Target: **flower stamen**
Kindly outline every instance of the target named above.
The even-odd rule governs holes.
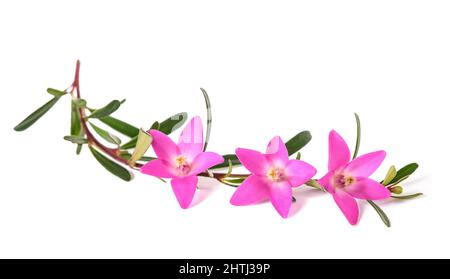
[[[338,174],[334,176],[334,183],[333,183],[335,187],[342,188],[347,187],[353,185],[356,180],[353,176],[341,174]]]
[[[278,168],[274,167],[273,167],[269,169],[266,174],[269,180],[274,182],[278,182],[283,180],[285,175],[283,169]]]
[[[178,156],[175,160],[176,164],[176,168],[177,172],[181,175],[187,175],[191,169],[191,168],[190,164],[189,164],[184,156]]]

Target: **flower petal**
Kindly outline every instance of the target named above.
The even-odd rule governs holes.
[[[391,195],[390,191],[378,182],[368,178],[357,178],[357,181],[353,184],[344,188],[344,191],[356,198],[360,199],[371,200],[377,200],[389,198]]]
[[[370,153],[361,156],[349,163],[345,169],[345,172],[349,172],[351,174],[356,177],[368,177],[376,171],[383,161],[386,155],[386,151],[378,151]]]
[[[172,168],[166,161],[159,159],[156,160],[154,160],[150,161],[140,168],[141,173],[154,176],[156,177],[165,178],[172,178],[176,175],[172,172]]]
[[[286,166],[285,171],[289,181],[292,186],[295,187],[302,185],[313,177],[316,173],[317,172],[315,168],[309,164],[303,161],[299,160],[289,160]]]
[[[182,154],[188,157],[192,160],[194,158],[203,151],[203,144],[204,146],[203,137],[203,128],[202,123],[200,117],[196,116],[190,120],[190,122],[186,125],[179,138],[178,145]]]
[[[341,190],[337,189],[333,195],[333,197],[336,203],[351,225],[356,225],[358,221],[359,217],[359,209],[358,205],[356,201],[352,196]]]
[[[279,182],[278,183],[270,184],[270,191],[269,193],[271,202],[277,211],[283,218],[287,218],[291,207],[292,201],[292,186],[287,181]]]
[[[240,185],[234,193],[230,201],[231,204],[238,206],[247,205],[257,203],[262,201],[268,199],[269,193],[269,189],[267,185],[264,180],[255,175],[251,175]]]
[[[169,162],[173,161],[176,156],[179,155],[179,150],[176,144],[165,134],[157,130],[150,130],[149,132],[152,136],[153,137],[152,146],[158,158]]]
[[[171,183],[173,191],[181,207],[184,209],[188,208],[193,199],[196,189],[198,180],[198,176],[187,176],[185,177],[172,179]]]
[[[266,155],[261,154],[260,152],[248,149],[238,148],[236,150],[236,154],[241,163],[252,173],[260,175],[265,175],[266,172],[268,167],[268,162],[265,156]]]
[[[276,164],[278,163],[278,162],[282,164],[286,164],[289,159],[289,157],[287,149],[284,143],[280,137],[276,135],[269,143],[266,150],[266,154],[269,159]]]
[[[325,176],[318,180],[318,183],[328,192],[332,194],[334,194],[334,188],[332,184],[332,179],[334,175],[334,171],[329,171]]]
[[[329,171],[333,171],[337,169],[346,165],[350,160],[350,151],[348,146],[344,140],[336,131],[332,130],[329,135],[329,158],[328,167]]]
[[[191,175],[196,175],[206,170],[211,167],[224,162],[224,158],[220,155],[216,153],[212,152],[202,152],[195,157],[193,162],[192,163],[192,168],[190,172]]]

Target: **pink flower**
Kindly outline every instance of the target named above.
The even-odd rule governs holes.
[[[274,137],[270,142],[267,148],[266,154],[251,150],[240,148],[236,149],[236,155],[244,166],[252,173],[239,187],[235,192],[231,199],[231,204],[239,206],[252,204],[269,199],[277,211],[283,218],[287,218],[292,202],[292,187],[297,187],[303,184],[312,178],[316,174],[316,169],[310,165],[300,160],[289,160],[288,152],[285,145],[280,137]]]
[[[141,169],[142,173],[162,178],[171,178],[171,186],[180,205],[183,209],[188,208],[192,201],[196,190],[198,179],[197,175],[203,172],[209,168],[224,161],[223,157],[214,152],[203,152],[203,129],[201,120],[198,116],[191,119],[181,134],[177,145],[165,134],[157,130],[150,130],[149,132],[153,138],[152,146],[158,158],[145,164]]]
[[[350,151],[348,146],[342,137],[334,130],[329,133],[329,157],[328,168],[329,172],[322,178],[319,181],[326,191],[333,195],[334,200],[352,226],[358,223],[359,215],[359,209],[358,204],[355,199],[376,200],[385,199],[390,197],[390,192],[384,186],[368,177],[376,171],[383,161],[386,155],[386,151],[377,151],[360,156],[352,161],[350,161]]]

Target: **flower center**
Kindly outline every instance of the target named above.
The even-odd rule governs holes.
[[[191,169],[191,168],[190,164],[189,164],[184,156],[178,156],[175,160],[176,164],[176,168],[177,172],[181,175],[185,175],[188,174]]]
[[[333,183],[335,187],[342,188],[352,185],[355,181],[355,178],[349,175],[339,174],[338,174],[334,176],[334,183]]]
[[[280,168],[274,167],[273,167],[269,169],[266,174],[269,180],[274,182],[278,182],[284,180],[284,170]]]

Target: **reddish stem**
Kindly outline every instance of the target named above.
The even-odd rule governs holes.
[[[110,148],[104,145],[96,139],[88,128],[85,113],[85,109],[80,107],[79,112],[82,126],[87,138],[89,144],[95,146],[101,150],[112,158],[128,166],[129,165],[127,160],[119,156],[119,149],[115,148]],[[79,79],[80,67],[80,62],[81,61],[77,60],[75,76],[74,80],[72,84],[72,88],[71,93],[75,91],[79,100],[81,98],[80,85]],[[140,167],[143,165],[135,164],[135,167]]]

